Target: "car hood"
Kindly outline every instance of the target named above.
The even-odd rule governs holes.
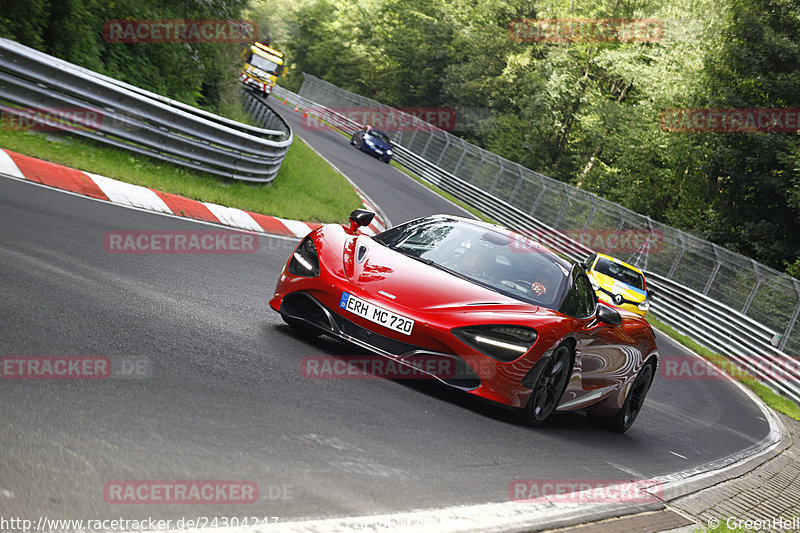
[[[392,250],[366,236],[357,236],[346,241],[343,255],[344,271],[350,281],[380,300],[393,302],[401,306],[430,311],[459,309],[464,312],[487,313],[487,307],[503,306],[503,312],[527,314],[541,312],[539,307],[499,293],[463,279]]]
[[[647,298],[646,292],[642,290],[604,274],[594,271],[592,273],[595,279],[600,286],[612,292],[612,294],[621,294],[626,300],[636,302],[644,302]]]
[[[384,150],[393,148],[390,144],[389,144],[376,137],[370,135],[366,135],[364,140],[368,139],[374,143],[374,145]]]

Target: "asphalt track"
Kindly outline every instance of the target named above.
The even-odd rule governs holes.
[[[580,414],[557,415],[548,427],[535,429],[517,425],[507,412],[431,382],[406,382],[378,379],[307,379],[301,374],[300,359],[310,355],[348,355],[355,349],[327,338],[309,340],[290,330],[266,304],[294,241],[259,236],[257,253],[205,255],[149,254],[125,255],[106,253],[103,236],[113,230],[190,231],[215,228],[180,219],[120,207],[4,177],[0,183],[0,355],[97,355],[146,358],[152,368],[148,377],[132,379],[68,380],[0,380],[0,516],[98,519],[265,516],[287,519],[363,515],[444,506],[509,501],[508,485],[515,479],[614,479],[649,478],[691,468],[746,450],[768,434],[768,424],[748,397],[729,382],[657,379],[636,425],[623,436],[592,426]],[[335,132],[304,130],[297,115],[289,118],[296,132],[352,179],[383,209],[393,223],[432,212],[461,212],[386,164],[356,151]],[[248,480],[259,484],[259,501],[252,504],[110,504],[104,500],[104,486],[112,480]],[[659,335],[661,357],[689,357],[679,346]]]

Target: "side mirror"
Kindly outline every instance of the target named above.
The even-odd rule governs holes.
[[[600,303],[598,305],[596,316],[598,321],[605,323],[609,325],[617,325],[621,324],[622,320],[621,316],[618,311]]]
[[[360,227],[367,226],[371,223],[374,218],[375,214],[374,212],[362,209],[356,209],[350,214],[349,219],[351,223],[350,227],[350,231],[354,232]]]

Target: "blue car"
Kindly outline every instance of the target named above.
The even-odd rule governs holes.
[[[393,155],[393,149],[389,137],[383,132],[373,129],[355,132],[351,137],[350,144],[355,146],[362,151],[366,152],[381,159],[384,163],[389,163]]]

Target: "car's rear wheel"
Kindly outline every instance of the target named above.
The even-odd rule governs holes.
[[[647,363],[639,372],[633,384],[629,390],[622,408],[612,417],[608,419],[606,423],[609,428],[619,433],[624,433],[632,426],[643,406],[647,394],[651,385],[654,371],[652,363]]]
[[[561,345],[553,353],[540,367],[534,379],[533,391],[526,405],[522,410],[521,415],[523,422],[533,426],[541,426],[556,408],[568,384],[572,365],[572,354],[570,348],[566,345]]]

